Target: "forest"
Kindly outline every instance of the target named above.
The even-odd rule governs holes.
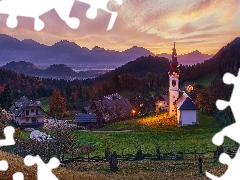
[[[69,81],[61,79],[59,80],[48,78],[42,78],[19,74],[10,70],[0,69],[0,86],[1,98],[3,95],[4,89],[6,85],[9,85],[13,93],[13,99],[16,99],[24,95],[31,99],[38,99],[44,97],[48,97],[52,96],[53,90],[58,89],[66,100],[68,109],[80,109],[78,101],[88,101],[99,100],[104,96],[110,94],[123,91],[127,91],[131,94],[141,93],[146,95],[153,91],[155,95],[160,95],[166,92],[168,87],[168,80],[169,60],[165,58],[149,56],[147,57],[141,57],[122,66],[113,71],[109,72],[94,79],[78,80]],[[200,109],[208,112],[212,112],[216,110],[215,103],[216,99],[229,99],[232,91],[232,86],[226,85],[222,82],[222,77],[225,72],[229,72],[237,75],[240,64],[240,44],[230,44],[223,48],[215,55],[210,59],[200,63],[189,66],[179,65],[180,73],[180,85],[184,82],[191,82],[204,76],[213,75],[214,78],[210,85],[207,87],[197,83],[194,84],[194,91],[191,92],[190,95]]]

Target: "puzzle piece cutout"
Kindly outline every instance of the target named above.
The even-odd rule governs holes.
[[[219,110],[223,110],[229,106],[230,106],[236,122],[226,127],[219,132],[213,136],[212,141],[215,145],[219,146],[223,144],[224,138],[226,136],[238,143],[240,144],[240,137],[238,133],[239,133],[240,127],[240,113],[239,109],[240,89],[240,68],[237,77],[229,73],[226,73],[223,78],[223,82],[226,84],[234,84],[234,88],[229,102],[222,100],[217,100],[216,105]],[[212,179],[213,180],[221,180],[236,179],[240,179],[240,173],[238,169],[240,162],[240,151],[238,150],[236,154],[234,159],[231,159],[227,154],[223,153],[220,156],[219,161],[224,164],[228,164],[229,168],[228,169],[223,176],[219,177],[217,177],[207,172],[206,171],[206,176]]]
[[[54,8],[62,20],[66,22],[68,26],[74,29],[75,29],[79,26],[80,22],[77,18],[70,18],[69,15],[73,5],[74,1],[75,0],[60,0],[62,1],[56,0],[3,0],[1,1],[0,2],[0,13],[3,14],[9,14],[8,18],[6,23],[9,28],[14,28],[16,27],[18,23],[17,16],[21,16],[34,18],[35,19],[34,24],[34,28],[37,32],[38,31],[42,30],[44,27],[44,23],[43,21],[39,19],[39,17]]]
[[[22,173],[21,172],[17,172],[13,174],[13,180],[24,180],[24,177]]]
[[[240,161],[240,151],[238,150],[234,158],[232,159],[231,160],[230,156],[225,153],[222,153],[219,158],[220,163],[225,164],[227,164],[229,167],[227,171],[220,177],[215,176],[207,172],[206,171],[206,176],[211,179],[214,180],[239,180],[240,174],[239,167],[238,165]]]
[[[6,138],[4,140],[0,140],[0,147],[5,146],[14,145],[15,143],[13,136],[15,131],[13,127],[9,126],[7,126],[6,128],[5,126],[4,133],[4,134]],[[4,160],[1,160],[0,163],[0,171],[6,171],[8,168],[8,162]]]
[[[46,180],[46,178],[50,180],[58,180],[58,178],[52,173],[52,169],[56,168],[60,165],[60,161],[56,158],[55,157],[51,158],[48,164],[45,164],[42,160],[38,155],[34,157],[34,156],[29,155],[25,157],[24,160],[25,165],[30,166],[37,164],[38,166],[38,175],[37,173],[38,180]]]
[[[80,23],[79,19],[73,17],[69,17],[71,11],[75,0],[19,0],[0,0],[0,14],[8,14],[7,22],[6,23],[9,28],[13,28],[17,27],[18,23],[17,16],[20,16],[34,18],[34,30],[38,31],[42,30],[45,26],[43,21],[39,17],[49,11],[55,9],[61,19],[66,22],[66,23],[70,28],[75,29],[79,27]],[[107,5],[110,0],[78,0],[78,1],[86,3],[91,6],[85,15],[90,19],[96,18],[98,8],[108,12],[112,14],[107,30],[111,30],[113,26],[117,17],[118,13],[108,10]],[[122,0],[114,0],[120,5],[123,3]]]
[[[110,0],[96,0],[98,1],[94,0],[77,0],[77,1],[85,3],[90,5],[91,6],[86,13],[86,16],[90,19],[95,19],[97,16],[97,10],[100,9],[101,9],[111,14],[111,16],[107,30],[108,30],[112,29],[118,15],[118,13],[116,12],[110,11],[107,7],[108,4]],[[114,0],[119,4],[117,5],[122,5],[122,0]]]

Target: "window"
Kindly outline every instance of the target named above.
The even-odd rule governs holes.
[[[175,87],[176,85],[176,80],[172,80],[172,86]]]
[[[32,122],[36,122],[36,117],[32,117]]]
[[[26,110],[26,115],[29,115],[29,110]]]
[[[36,115],[38,115],[38,109],[36,109]]]
[[[26,117],[26,122],[30,121],[29,120],[29,117]]]
[[[34,109],[31,109],[31,113],[34,113]]]

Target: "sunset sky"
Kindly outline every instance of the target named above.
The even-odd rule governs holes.
[[[7,15],[0,15],[0,33],[7,34],[19,39],[31,39],[47,45],[51,45],[61,40],[68,40],[77,43],[79,46],[91,48],[98,46],[108,49],[112,49],[121,51],[129,48],[133,46],[140,46],[148,49],[154,53],[170,53],[173,46],[174,40],[177,44],[177,48],[178,54],[186,53],[198,50],[205,54],[215,54],[221,47],[225,45],[236,37],[240,36],[240,0],[147,0],[123,0],[123,6],[117,6],[112,2],[109,3],[109,9],[119,12],[118,17],[112,30],[106,31],[108,24],[110,14],[100,10],[99,9],[97,18],[94,20],[87,19],[85,14],[89,6],[85,4],[76,1],[70,14],[70,16],[79,18],[81,22],[79,28],[74,30],[68,27],[65,22],[60,19],[57,13],[53,10],[39,17],[45,22],[45,27],[41,32],[36,32],[33,27],[33,19],[22,17],[18,18],[19,22],[18,27],[14,29],[9,29],[6,25],[6,21]]]

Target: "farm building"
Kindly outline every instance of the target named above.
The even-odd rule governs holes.
[[[156,111],[163,110],[168,111],[169,107],[169,99],[168,95],[163,95],[155,102],[156,110]]]
[[[125,98],[118,94],[112,94],[114,95],[109,95],[104,97],[103,99],[98,101],[94,101],[92,105],[83,109],[83,113],[86,115],[82,114],[77,114],[75,120],[75,122],[79,124],[83,123],[88,123],[86,122],[88,118],[93,117],[94,113],[97,117],[97,124],[103,124],[108,123],[113,121],[122,120],[128,118],[132,116],[132,107],[128,99]]]
[[[87,114],[82,113],[78,113],[77,115],[76,113],[75,119],[75,123],[77,123],[77,126],[85,126],[87,128],[94,126],[98,123],[98,119],[97,115],[93,113]]]
[[[43,123],[45,116],[45,112],[41,107],[41,102],[39,101],[33,101],[28,99],[27,97],[23,96],[13,104],[10,108],[10,112],[11,112],[13,116],[13,120],[16,125],[23,127],[37,127],[41,125],[43,125]]]

